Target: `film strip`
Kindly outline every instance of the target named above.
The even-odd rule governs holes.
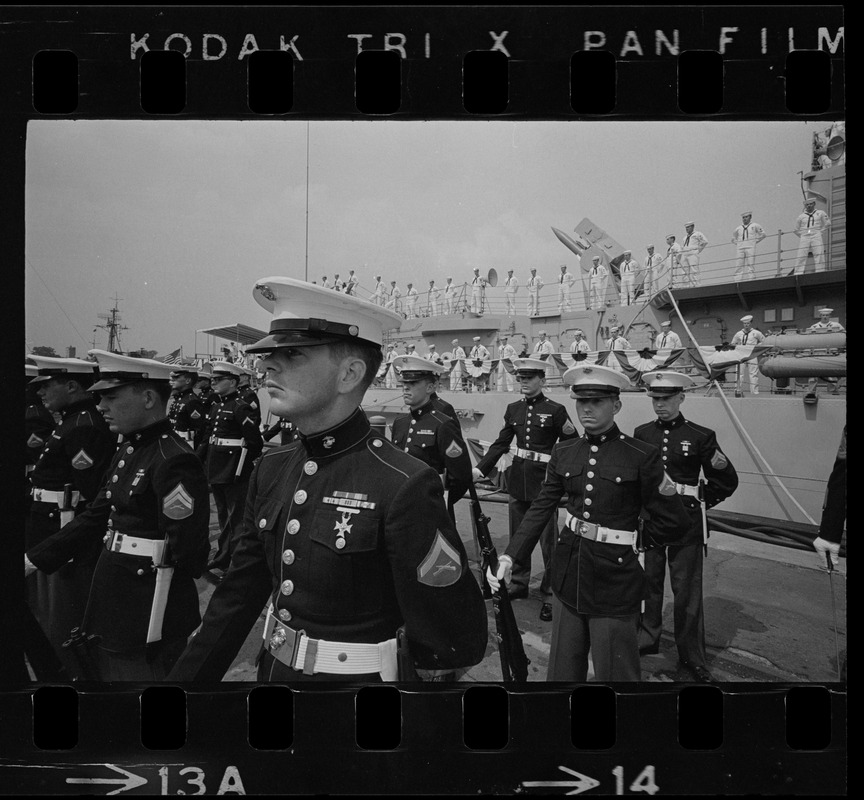
[[[24,264],[28,123],[45,119],[302,120],[522,120],[642,122],[843,120],[845,113],[845,50],[843,6],[609,7],[174,9],[5,8],[0,40],[4,129],[2,160],[8,195],[2,225],[9,263]],[[75,684],[62,686],[20,682],[21,646],[13,614],[2,614],[6,669],[0,706],[0,792],[30,794],[388,793],[841,794],[846,790],[846,682],[583,685],[432,684],[404,686],[299,686],[234,684],[199,687]],[[20,318],[25,275],[13,270],[3,302],[7,320]],[[10,569],[9,594],[23,597],[20,575]],[[18,486],[12,467],[4,467],[5,486]],[[23,548],[15,541],[10,563],[18,565]],[[8,505],[20,515],[24,504],[15,496]],[[7,453],[19,447],[10,432]]]

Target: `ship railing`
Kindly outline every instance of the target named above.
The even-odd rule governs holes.
[[[664,290],[727,284],[780,277],[795,273],[799,258],[799,239],[792,230],[779,229],[754,246],[752,269],[746,264],[737,244],[729,242],[708,245],[699,255],[695,283],[680,259],[674,264],[666,257],[650,276],[644,268],[644,257],[636,257],[639,268],[634,282],[637,289],[636,302],[641,302]],[[586,270],[570,267],[576,279],[570,292],[569,305],[562,304],[559,293],[558,272],[551,266],[541,278],[549,280],[540,291],[537,317],[551,317],[567,311],[590,309],[590,287]],[[504,286],[486,287],[481,308],[476,311],[472,306],[472,294],[470,284],[464,281],[456,286],[453,314],[465,317],[481,315],[507,317],[508,309]],[[826,272],[846,268],[845,224],[823,235],[823,268]],[[426,318],[448,314],[441,285],[442,296],[435,307],[428,289],[419,290],[413,317]],[[614,267],[610,271],[603,300],[603,306],[623,304],[626,298],[621,296],[620,281]],[[525,275],[518,275],[520,283],[516,297],[516,316],[529,316],[529,297],[525,282],[528,270]],[[814,255],[806,255],[800,270],[806,273],[819,271]],[[371,299],[375,288],[360,283],[354,294],[363,299]],[[403,293],[396,310],[405,318],[409,317]]]

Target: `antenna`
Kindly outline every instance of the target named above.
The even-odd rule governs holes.
[[[119,306],[120,298],[117,297],[115,292],[114,304],[108,314],[101,313],[96,315],[104,324],[97,324],[94,333],[97,327],[108,331],[108,351],[122,354],[122,349],[120,339],[120,330],[128,330],[128,326],[120,325]]]

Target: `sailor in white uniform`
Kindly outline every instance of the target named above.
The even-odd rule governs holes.
[[[643,290],[646,296],[650,296],[656,289],[657,280],[663,259],[661,255],[655,252],[655,247],[653,243],[646,246],[647,255],[644,261],[643,266],[645,277],[643,285]]]
[[[407,285],[405,307],[406,305],[406,314],[407,318],[414,318],[416,315],[416,306],[418,298],[418,291],[414,288],[412,283],[408,283]]]
[[[600,310],[604,307],[608,277],[608,269],[602,264],[599,256],[592,257],[592,267],[589,278],[590,284],[590,308],[593,310]]]
[[[685,223],[685,230],[686,234],[682,245],[681,262],[684,274],[685,284],[694,287],[699,285],[699,275],[700,255],[709,242],[701,232],[695,230],[695,223],[690,221]]]
[[[448,277],[444,289],[444,295],[445,313],[449,315],[454,313],[455,305],[455,287],[452,282],[452,277]]]
[[[505,282],[505,295],[507,306],[507,316],[516,316],[516,294],[518,289],[519,283],[518,279],[513,274],[513,269],[508,270],[508,276]]]
[[[655,340],[655,349],[659,350],[664,349],[679,349],[683,347],[682,341],[676,332],[671,330],[671,324],[668,320],[661,322],[661,332]]]
[[[560,265],[561,273],[559,276],[559,295],[558,299],[559,313],[563,313],[571,310],[571,289],[575,279],[573,275],[568,270],[566,265]]]
[[[756,329],[752,328],[753,315],[745,315],[740,319],[744,326],[733,337],[731,343],[733,346],[742,345],[758,345],[765,339],[764,335]],[[755,395],[759,394],[758,383],[759,370],[757,361],[755,359],[748,362],[749,380],[751,393]]]
[[[430,280],[428,294],[428,307],[430,316],[437,316],[439,313],[439,305],[441,296],[441,292],[440,288],[436,287],[434,280]]]
[[[761,225],[752,222],[752,211],[742,212],[742,223],[734,231],[732,241],[737,247],[737,259],[736,270],[734,278],[736,282],[753,279],[755,275],[755,249],[757,244],[767,237]]]
[[[631,305],[635,300],[635,279],[638,267],[637,262],[632,259],[632,252],[629,250],[625,250],[619,268],[619,272],[621,280],[620,297],[620,305]]]
[[[805,210],[796,220],[795,234],[799,237],[799,244],[794,272],[797,276],[803,274],[808,253],[812,251],[814,259],[816,272],[825,271],[825,263],[823,233],[831,226],[831,221],[824,211],[815,209],[815,199],[809,197],[805,202]]]
[[[471,285],[471,311],[475,313],[483,313],[484,309],[485,294],[486,280],[480,274],[479,268],[474,268],[474,274]]]
[[[527,286],[529,294],[528,311],[528,316],[535,316],[539,315],[539,294],[543,284],[542,280],[536,273],[536,269],[531,267],[531,276],[527,282]]]

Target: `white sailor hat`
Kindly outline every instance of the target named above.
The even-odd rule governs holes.
[[[447,368],[443,366],[414,355],[402,355],[394,359],[393,364],[394,368],[398,371],[402,380],[415,380],[427,377],[435,377],[447,371]]]
[[[176,365],[168,364],[151,359],[132,357],[93,348],[88,354],[96,357],[99,369],[99,380],[91,386],[89,390],[94,392],[105,391],[146,380],[161,381],[167,382],[170,378],[171,372]]]
[[[625,375],[607,367],[595,365],[573,366],[563,374],[562,379],[563,385],[571,388],[571,397],[580,398],[592,398],[617,397],[621,390],[630,386],[629,381]]]
[[[685,227],[695,225],[695,222],[691,220],[684,223]]]
[[[749,210],[741,213],[742,218],[746,216],[752,216],[752,211],[750,211]]]
[[[595,254],[592,258],[593,261],[600,261],[600,257],[596,255]]]
[[[671,371],[667,372],[653,372],[647,373],[642,376],[642,380],[648,387],[648,396],[655,397],[660,397],[669,396],[693,387],[695,383],[690,377],[678,372]]]
[[[94,362],[76,358],[64,358],[30,355],[26,356],[37,364],[37,375],[29,383],[48,381],[54,378],[63,379],[68,377],[74,379],[88,375],[92,378],[97,374],[97,366]]]
[[[676,238],[676,234],[672,233],[668,234],[667,234],[665,238],[668,240],[668,239],[673,238],[673,239]]]
[[[479,336],[474,336],[473,339],[474,342],[479,342],[481,341],[481,337]]]
[[[508,269],[508,271],[507,269],[508,273],[512,273],[513,271],[513,269]]]
[[[427,349],[431,350],[436,348],[436,344],[432,343],[427,346]]]
[[[671,322],[669,320],[665,320],[660,323],[661,327],[669,327],[671,326]]]
[[[457,339],[453,339],[451,343],[453,345],[457,345],[459,340]]]
[[[805,206],[811,203],[815,203],[817,198],[813,197],[806,197],[804,201]]]
[[[239,382],[239,378],[247,374],[245,368],[241,365],[226,361],[216,361],[211,363],[213,377],[225,375],[232,377],[236,377]]]
[[[538,331],[538,335],[542,335],[540,336],[546,335],[546,331],[541,329],[541,330]]]
[[[584,331],[582,329],[578,328],[573,331],[574,336],[575,335],[577,334],[584,335]]]
[[[258,279],[252,294],[257,303],[274,315],[268,336],[246,348],[251,353],[269,352],[282,347],[299,347],[345,341],[359,341],[381,346],[383,338],[383,331],[398,327],[403,319],[396,313],[354,296],[336,292],[296,279],[276,276]]]
[[[626,249],[623,251],[623,255],[628,255],[628,254],[632,255],[632,251],[630,249]]]
[[[536,272],[536,268],[530,268],[530,271],[535,272]]]
[[[652,243],[648,243],[650,244],[646,245],[646,249],[654,249],[655,245]]]
[[[835,309],[831,308],[827,308],[827,307],[819,310],[818,312],[820,315],[825,314],[829,315],[833,313]]]
[[[739,318],[742,323],[752,322],[753,318],[753,315],[746,315]]]
[[[518,375],[532,375],[539,372],[544,378],[546,374],[547,362],[538,359],[530,358],[519,358],[511,360],[515,371]]]

